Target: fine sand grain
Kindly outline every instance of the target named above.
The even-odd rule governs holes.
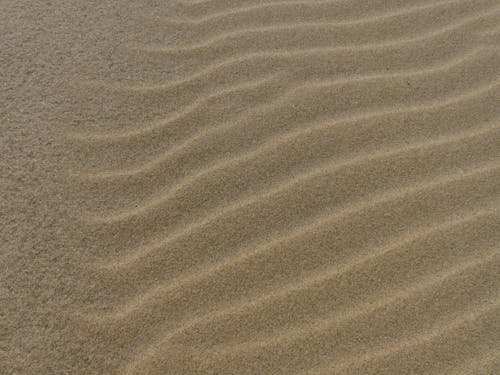
[[[500,375],[500,4],[499,0],[152,0],[140,1],[55,0],[47,2],[0,0],[0,193],[0,374],[337,374],[366,375],[449,374]]]

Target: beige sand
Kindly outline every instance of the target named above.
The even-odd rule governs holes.
[[[500,204],[500,3],[496,0],[163,0],[133,1],[61,0],[46,1],[0,0],[1,81],[0,178],[0,374],[500,374]]]

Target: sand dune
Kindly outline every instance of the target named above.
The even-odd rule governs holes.
[[[94,74],[88,61],[70,57],[72,104],[52,118],[77,118],[61,133],[67,155],[57,166],[65,177],[65,194],[48,199],[60,205],[68,198],[66,215],[58,214],[58,225],[72,238],[64,245],[70,266],[63,267],[71,282],[56,286],[53,298],[70,329],[56,335],[69,352],[47,359],[55,373],[162,374],[494,374],[500,372],[500,280],[498,276],[500,257],[500,7],[497,0],[231,0],[177,0],[139,6],[141,23],[123,37],[113,28],[101,35],[127,49],[116,74]],[[65,53],[79,53],[68,46]]]
[[[132,44],[131,49],[154,60],[189,65],[187,72],[168,83],[118,85],[102,81],[83,83],[146,112],[173,101],[175,109],[151,120],[132,122],[118,130],[68,134],[68,141],[90,164],[71,176],[86,196],[87,212],[80,220],[106,249],[105,255],[88,261],[88,272],[114,295],[114,304],[77,314],[75,320],[88,332],[111,345],[128,348],[119,371],[129,374],[237,374],[306,373],[315,374],[490,373],[498,362],[498,246],[500,242],[498,196],[500,182],[499,51],[486,36],[500,20],[497,1],[417,1],[244,1],[176,2],[177,16],[152,18],[154,25],[187,34],[185,39],[168,45]]]

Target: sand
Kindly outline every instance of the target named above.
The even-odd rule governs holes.
[[[500,374],[500,89],[500,5],[498,0],[157,0],[137,1],[55,0],[44,2],[4,0],[0,2],[0,374],[474,374]]]

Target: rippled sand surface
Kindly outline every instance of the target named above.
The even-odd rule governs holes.
[[[496,0],[292,0],[62,1],[40,2],[3,0],[1,8],[0,152],[0,374],[452,374],[491,375],[500,373],[500,3]]]

